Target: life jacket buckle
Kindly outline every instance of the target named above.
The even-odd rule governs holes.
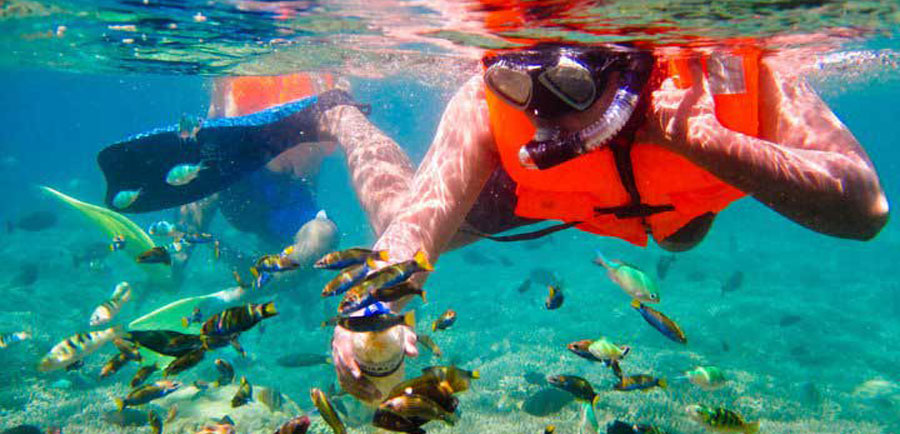
[[[674,206],[670,204],[660,205],[651,205],[640,203],[610,207],[594,207],[595,214],[602,215],[613,214],[617,219],[636,218],[641,218],[648,217],[652,215],[675,210]]]

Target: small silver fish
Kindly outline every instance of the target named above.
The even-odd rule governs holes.
[[[188,184],[193,181],[198,177],[200,171],[206,169],[202,161],[201,163],[195,164],[179,164],[170,169],[166,177],[166,182],[171,185],[176,186],[182,186]]]
[[[113,206],[118,209],[125,209],[132,205],[138,198],[141,193],[142,189],[136,190],[122,190],[116,194],[113,200]]]

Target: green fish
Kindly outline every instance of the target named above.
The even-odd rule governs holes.
[[[114,207],[120,210],[124,210],[133,204],[138,198],[142,190],[138,189],[139,190],[127,190],[119,191],[114,197],[112,203]]]
[[[610,279],[624,290],[631,297],[645,303],[657,303],[660,301],[658,285],[649,275],[635,266],[619,261],[608,261],[604,257],[598,250],[594,263],[605,268]]]
[[[233,408],[239,407],[251,401],[252,399],[252,385],[247,381],[246,377],[242,376],[240,381],[240,385],[237,392],[232,399],[231,404]]]
[[[722,371],[718,367],[712,366],[699,366],[686,372],[683,378],[685,378],[691,383],[704,389],[709,390],[718,388],[724,385],[726,379]]]
[[[724,432],[738,432],[750,434],[758,432],[759,428],[759,421],[748,423],[736,412],[723,408],[714,408],[699,404],[686,406],[686,411],[691,418],[700,423],[715,431]]]

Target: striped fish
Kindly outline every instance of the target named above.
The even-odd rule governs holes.
[[[123,281],[117,285],[111,297],[99,305],[93,312],[90,319],[90,326],[96,326],[101,325],[110,321],[120,310],[123,304],[130,300],[131,292],[131,288],[128,282]]]
[[[29,339],[32,335],[26,331],[21,331],[17,332],[2,334],[0,334],[0,349],[7,348],[9,345]]]
[[[41,360],[38,366],[38,370],[42,372],[46,372],[58,370],[80,362],[84,358],[111,341],[121,333],[121,328],[117,326],[102,330],[76,334],[56,344]]]

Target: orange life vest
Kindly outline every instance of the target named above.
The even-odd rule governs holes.
[[[517,202],[515,213],[520,217],[580,222],[579,229],[601,235],[617,237],[640,246],[647,246],[649,232],[657,240],[664,239],[697,217],[709,212],[716,213],[746,194],[725,183],[688,160],[653,143],[634,143],[631,148],[630,157],[636,187],[642,203],[653,206],[670,205],[675,208],[645,217],[619,217],[596,210],[627,206],[633,201],[618,173],[612,150],[607,147],[545,170],[529,170],[520,165],[518,155],[520,147],[532,139],[535,129],[524,113],[509,105],[487,89],[486,94],[493,134],[505,169],[517,183]],[[713,93],[716,116],[725,127],[748,135],[759,136],[759,67],[760,51],[755,48],[738,48],[725,53],[703,58],[703,67]],[[671,57],[657,60],[657,73],[673,78],[679,87],[687,88],[693,81],[686,58]]]

